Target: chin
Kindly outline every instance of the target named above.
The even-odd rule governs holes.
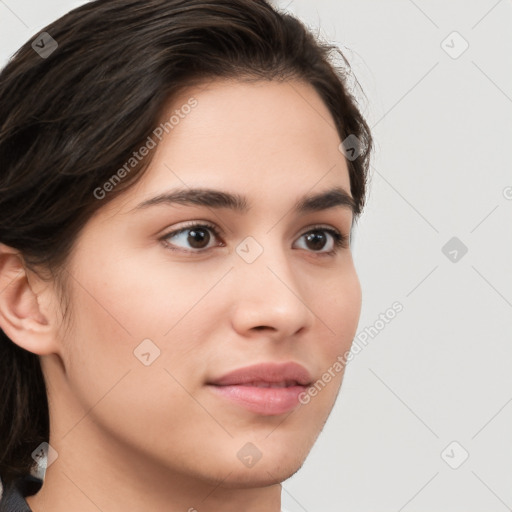
[[[260,488],[279,484],[288,479],[300,470],[305,460],[295,461],[287,461],[284,465],[275,460],[269,461],[264,465],[261,459],[257,465],[251,468],[235,468],[218,486],[226,489],[245,488]]]

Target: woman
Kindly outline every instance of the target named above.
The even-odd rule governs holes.
[[[338,358],[350,348],[360,314],[361,292],[350,249],[350,230],[363,208],[372,141],[369,129],[346,85],[344,71],[331,61],[333,47],[317,41],[297,19],[277,11],[263,0],[100,0],[86,3],[50,25],[20,49],[0,74],[0,395],[0,475],[4,488],[0,510],[98,511],[280,511],[281,483],[299,470],[328,417],[340,389],[344,368]]]

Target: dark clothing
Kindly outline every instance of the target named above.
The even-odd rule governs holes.
[[[25,498],[37,493],[42,486],[43,480],[31,475],[27,475],[27,476],[19,478],[7,486],[4,486],[2,496],[0,500],[0,512],[32,512]]]

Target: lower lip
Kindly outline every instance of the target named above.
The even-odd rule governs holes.
[[[296,407],[299,402],[299,395],[308,388],[305,386],[294,386],[279,388],[269,388],[241,385],[228,385],[224,386],[212,385],[208,385],[214,392],[253,412],[263,415],[277,415],[287,413]]]

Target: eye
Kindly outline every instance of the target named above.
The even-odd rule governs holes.
[[[196,223],[181,228],[164,235],[161,239],[166,247],[172,250],[183,250],[189,252],[200,252],[209,249],[208,244],[214,238],[218,238],[220,234],[216,226],[205,223],[202,224]],[[186,246],[179,246],[180,242]],[[171,244],[168,240],[174,240]],[[213,232],[213,237],[209,234]],[[175,248],[177,244],[179,248]]]
[[[328,228],[321,226],[314,226],[301,236],[299,240],[304,239],[306,245],[305,249],[324,255],[333,255],[337,253],[339,249],[348,247],[348,238],[347,236],[332,228]]]

